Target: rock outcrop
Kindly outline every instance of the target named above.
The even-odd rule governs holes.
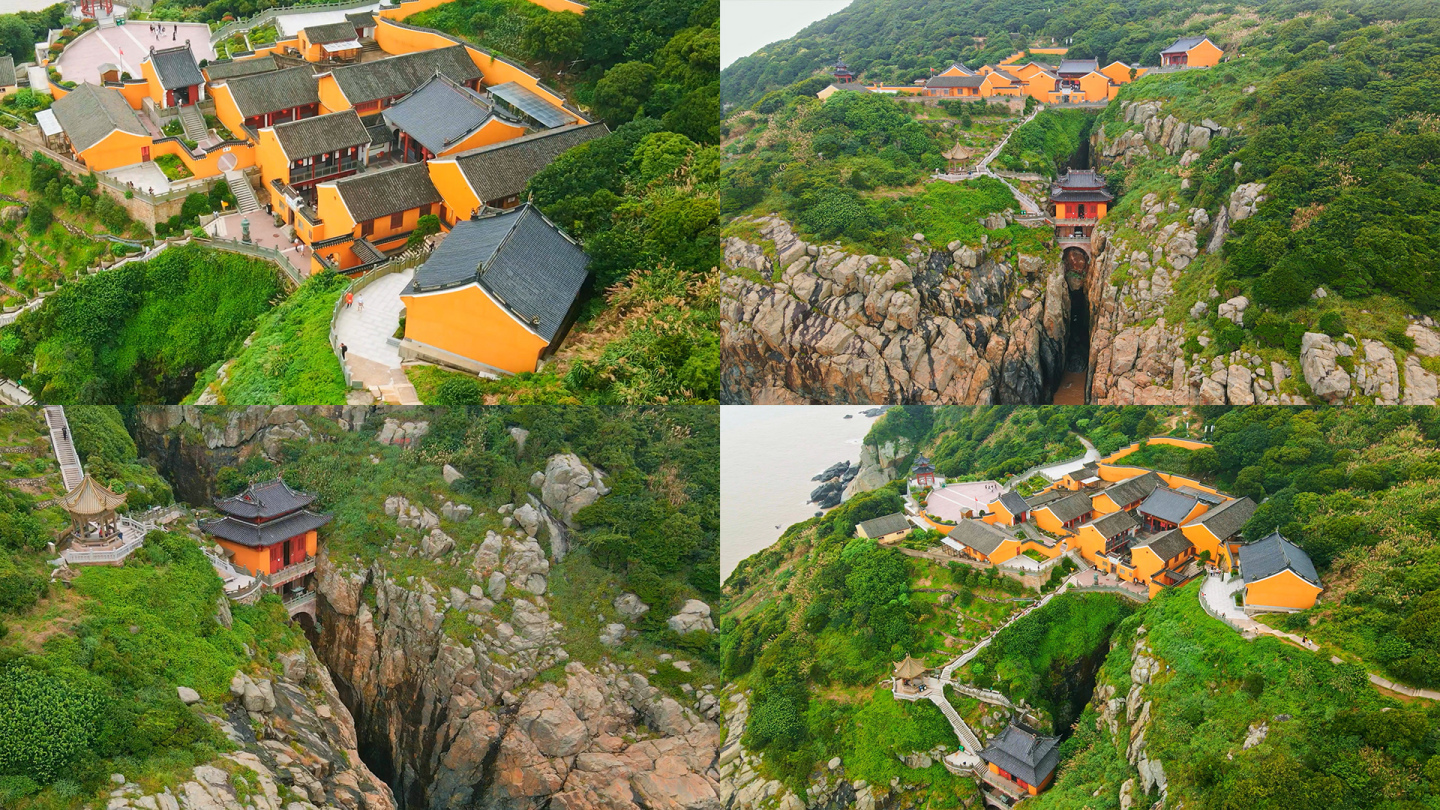
[[[849,481],[844,490],[844,498],[847,499],[858,493],[876,489],[897,478],[904,472],[896,466],[912,449],[911,442],[907,437],[901,436],[878,445],[867,442],[862,447],[858,473]]]
[[[389,763],[383,774],[407,808],[487,807],[499,810],[672,808],[676,810],[720,810],[718,774],[713,768],[719,745],[718,704],[711,687],[692,690],[686,705],[648,683],[644,675],[607,662],[592,668],[569,660],[545,599],[548,560],[531,536],[490,533],[474,554],[470,575],[475,586],[441,593],[424,581],[399,583],[378,563],[365,570],[338,570],[323,553],[318,567],[322,634],[319,649],[356,716],[361,747],[371,761]],[[466,642],[443,628],[447,612],[459,612],[476,633]],[[538,671],[563,666],[562,681],[538,682]],[[634,616],[644,612],[626,602]],[[488,591],[479,584],[500,583]]]
[[[208,706],[193,690],[183,699],[196,705],[202,716],[235,743],[238,749],[192,769],[191,778],[173,789],[150,792],[121,773],[113,776],[117,785],[110,795],[106,810],[317,810],[328,807],[346,810],[393,810],[397,806],[389,787],[365,765],[359,754],[354,723],[329,674],[308,648],[281,656],[285,671],[279,678],[237,672],[231,684],[231,704]]]
[[[725,243],[726,276],[722,283],[722,397],[732,403],[1035,403],[1043,401],[1062,372],[1069,314],[1069,297],[1062,266],[1021,254],[1016,261],[986,239],[978,249],[955,242],[944,251],[915,249],[904,260],[849,254],[833,246],[808,244],[798,239],[784,219],[768,217],[750,221],[759,237],[754,242],[731,236]]]

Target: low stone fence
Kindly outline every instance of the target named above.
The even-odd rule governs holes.
[[[1138,602],[1145,602],[1149,601],[1148,596],[1143,596],[1127,589],[1121,587],[1109,585],[1098,585],[1082,586],[1070,585],[1069,592],[1096,592],[1117,594]]]

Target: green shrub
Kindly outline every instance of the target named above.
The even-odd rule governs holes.
[[[1337,311],[1332,310],[1324,313],[1320,318],[1318,322],[1318,329],[1323,333],[1333,338],[1340,337],[1346,332],[1343,316]]]
[[[27,225],[29,233],[33,236],[40,236],[46,232],[54,220],[52,210],[49,204],[42,200],[37,200],[30,205],[27,218]]]

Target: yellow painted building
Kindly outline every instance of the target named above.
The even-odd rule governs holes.
[[[308,63],[336,60],[345,61],[355,59],[358,55],[362,46],[356,34],[355,27],[348,21],[311,26],[301,30],[298,35],[297,49]]]
[[[1025,522],[1029,515],[1029,507],[1025,499],[1017,493],[1008,490],[997,500],[987,505],[986,510],[990,513],[981,518],[984,522],[1000,526],[1014,526]]]
[[[206,81],[188,44],[162,49],[151,49],[141,62],[141,71],[146,82],[147,93],[156,106],[163,109],[193,105],[203,101]]]
[[[1155,535],[1130,545],[1130,555],[1133,581],[1147,586],[1152,599],[1163,587],[1180,584],[1189,578],[1184,571],[1195,555],[1195,549],[1179,529]]]
[[[398,135],[397,157],[404,162],[424,161],[510,140],[527,134],[524,123],[500,112],[495,106],[481,98],[471,90],[437,73],[382,112],[383,121]]]
[[[1209,40],[1207,36],[1181,38],[1161,52],[1161,66],[1166,67],[1211,67],[1217,65],[1223,56],[1223,50]]]
[[[153,139],[136,114],[117,89],[86,83],[82,83],[54,102],[51,108],[60,126],[73,157],[95,172],[136,164],[151,159]]]
[[[1091,518],[1094,512],[1090,497],[1082,492],[1060,496],[1041,505],[1032,505],[1031,516],[1032,521],[1043,530],[1061,536],[1070,534],[1075,527]],[[1033,504],[1034,499],[1027,499]]]
[[[883,545],[895,543],[907,536],[915,527],[902,513],[893,513],[857,523],[855,527],[855,536],[862,538],[874,540]]]
[[[354,110],[307,118],[260,129],[255,149],[262,172],[262,198],[268,198],[273,210],[292,223],[296,208],[289,201],[298,198],[311,207],[317,202],[314,186],[321,182],[340,179],[364,169],[370,136]]]
[[[1247,613],[1299,611],[1313,607],[1323,587],[1313,564],[1306,553],[1276,532],[1261,540],[1239,547],[1238,559],[1245,588],[1244,605]]]
[[[293,222],[302,239],[312,246],[313,270],[331,268],[344,272],[353,272],[383,261],[387,254],[401,249],[422,216],[434,215],[446,222],[442,197],[431,182],[425,164],[408,164],[382,170],[365,172],[336,181],[321,182],[315,186],[317,199],[313,220],[303,207],[295,213]]]
[[[1102,557],[1124,547],[1131,537],[1135,535],[1139,524],[1131,514],[1121,511],[1103,515],[1078,527],[1072,546],[1090,563],[1098,567],[1102,565]]]
[[[1229,571],[1234,565],[1233,551],[1240,544],[1239,533],[1255,511],[1255,503],[1247,497],[1231,499],[1206,511],[1197,518],[1182,525],[1181,529],[1196,549],[1197,554],[1223,571]]]
[[[300,66],[234,78],[211,86],[217,117],[235,137],[258,140],[258,129],[320,114],[320,101],[315,78],[309,67]]]
[[[610,134],[604,123],[594,123],[549,129],[481,148],[466,151],[428,161],[431,179],[445,201],[453,221],[468,218],[483,207],[506,209],[518,205],[528,180],[563,153],[584,143]]]
[[[558,347],[573,320],[574,306],[588,275],[588,258],[579,246],[528,204],[497,214],[458,222],[401,294],[406,307],[406,329],[400,352],[490,374],[535,371],[541,359]]]
[[[1096,493],[1091,499],[1096,513],[1107,514],[1135,509],[1157,488],[1164,484],[1157,473],[1148,471],[1140,475],[1117,482]]]
[[[1022,543],[1016,538],[992,524],[979,520],[961,519],[942,541],[948,547],[969,558],[998,565],[1022,553]]]

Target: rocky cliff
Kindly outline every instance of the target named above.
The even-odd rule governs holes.
[[[739,404],[842,403],[1038,403],[1046,400],[1063,370],[1070,300],[1061,263],[1022,254],[1014,261],[987,240],[977,249],[954,242],[943,252],[916,247],[904,260],[851,254],[832,246],[804,243],[783,219],[770,217],[741,221],[755,236],[725,240],[726,277],[722,283],[722,388],[725,401]]]
[[[621,664],[603,652],[580,664],[565,647],[563,617],[552,615],[551,578],[565,575],[562,560],[576,513],[609,492],[602,472],[572,454],[558,454],[532,475],[529,499],[488,513],[443,492],[396,493],[374,508],[400,528],[387,553],[369,563],[322,548],[317,564],[316,658],[294,678],[318,685],[331,704],[316,716],[342,718],[329,749],[354,766],[320,765],[333,758],[296,731],[284,683],[236,681],[241,717],[277,718],[277,741],[299,743],[289,756],[301,760],[328,793],[317,805],[369,810],[447,808],[599,810],[719,810],[717,756],[720,741],[718,688],[700,678],[691,662],[669,653],[629,659],[654,665]],[[140,411],[133,429],[142,452],[159,463],[183,498],[205,505],[214,493],[216,471],[257,454],[278,459],[287,441],[319,441],[319,419],[335,419],[344,430],[382,420],[374,438],[384,444],[406,444],[424,437],[429,425],[414,412],[398,415],[361,409],[254,409],[236,412],[180,408]],[[627,592],[607,604],[590,604],[587,620],[615,616],[587,649],[625,649],[637,644],[635,624],[652,608]],[[309,804],[247,804],[197,770],[197,787],[215,802],[204,805],[198,793],[187,807],[309,810]],[[691,599],[665,622],[678,635],[715,632],[708,605]],[[290,767],[277,748],[268,780],[283,782]],[[145,810],[178,810],[157,797],[153,806],[129,785],[123,786]],[[292,779],[313,798],[312,780],[298,773]],[[462,475],[447,464],[443,481],[452,486]],[[493,526],[477,538],[461,524]],[[666,690],[650,683],[661,667]],[[509,437],[522,445],[526,432],[516,428]]]
[[[284,674],[237,672],[231,683],[230,701],[222,705],[208,705],[192,690],[182,687],[178,697],[191,704],[238,747],[214,761],[194,767],[190,778],[174,789],[148,790],[122,773],[111,775],[115,785],[106,810],[289,810],[317,810],[322,807],[348,810],[393,810],[397,806],[389,789],[365,764],[358,754],[355,725],[327,672],[308,648],[279,656]]]
[[[912,443],[907,437],[901,436],[880,444],[866,442],[862,447],[859,463],[859,471],[847,485],[844,491],[844,498],[847,499],[858,493],[876,489],[901,476],[906,471],[899,469],[899,462],[913,450]]]
[[[1087,400],[1097,404],[1257,404],[1284,405],[1369,399],[1378,404],[1434,404],[1440,381],[1423,358],[1440,356],[1440,338],[1429,318],[1411,318],[1405,331],[1416,347],[1401,356],[1375,336],[1306,334],[1297,355],[1249,344],[1219,355],[1205,351],[1216,338],[1205,320],[1218,317],[1241,325],[1252,304],[1244,295],[1225,298],[1216,288],[1184,278],[1210,254],[1219,253],[1234,223],[1248,219],[1265,200],[1264,183],[1241,183],[1214,212],[1184,203],[1182,194],[1191,187],[1190,170],[1214,137],[1229,137],[1232,130],[1209,119],[1188,123],[1167,112],[1160,101],[1121,102],[1120,121],[1094,128],[1091,148],[1100,169],[1179,157],[1178,162],[1162,164],[1174,183],[1143,195],[1137,208],[1120,207],[1096,229],[1085,286],[1092,313]],[[1328,294],[1322,287],[1312,296],[1318,300]]]

